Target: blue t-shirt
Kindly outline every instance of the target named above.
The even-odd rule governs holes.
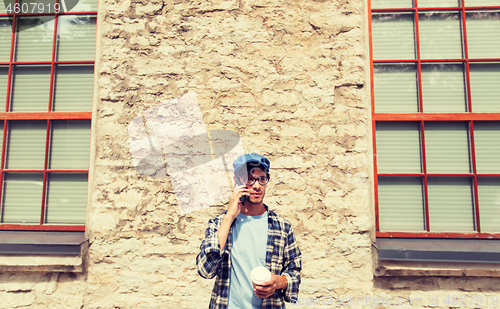
[[[262,308],[262,303],[263,299],[256,296],[253,290],[253,286],[250,278],[250,274],[253,269],[258,266],[266,266],[267,233],[268,229],[268,211],[263,214],[258,216],[251,216],[239,214],[235,220],[232,230],[231,267],[228,308],[229,309],[253,309]]]

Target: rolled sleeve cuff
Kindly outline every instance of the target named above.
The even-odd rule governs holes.
[[[282,275],[286,277],[287,281],[287,286],[286,290],[282,291],[284,292],[284,297],[286,302],[292,303],[296,303],[297,301],[298,295],[298,291],[294,290],[293,286],[294,286],[292,277],[287,273],[283,273]]]

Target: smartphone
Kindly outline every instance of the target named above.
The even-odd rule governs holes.
[[[239,198],[243,206],[245,204],[246,198],[248,196],[244,195]],[[237,185],[243,185],[240,181],[240,180],[237,179]]]

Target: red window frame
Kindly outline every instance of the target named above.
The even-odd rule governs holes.
[[[466,12],[474,10],[499,10],[500,6],[465,7],[465,0],[460,0],[461,6],[451,7],[440,7],[418,8],[418,0],[413,0],[413,8],[370,9],[372,0],[368,0],[369,30],[369,42],[371,89],[372,129],[373,147],[374,187],[376,226],[376,237],[383,238],[391,237],[398,238],[453,238],[486,239],[500,239],[500,233],[485,233],[481,231],[479,208],[477,178],[483,176],[500,177],[500,174],[483,174],[477,173],[474,140],[474,121],[500,121],[500,113],[472,113],[472,104],[470,86],[469,64],[476,62],[491,62],[500,63],[500,58],[482,59],[471,59],[468,54],[466,20]],[[473,182],[476,232],[466,232],[462,233],[452,232],[430,232],[427,184],[427,179],[432,176],[449,177],[466,177],[473,178]],[[396,177],[415,176],[423,178],[425,216],[424,219],[426,231],[418,232],[386,232],[380,231],[379,222],[378,176]],[[426,166],[424,124],[431,121],[461,121],[469,123],[469,131],[471,142],[472,173],[464,174],[435,174],[427,173]],[[378,173],[377,168],[376,123],[382,121],[387,122],[394,121],[419,122],[420,126],[422,153],[422,173],[407,174],[403,173]],[[458,113],[427,113],[423,112],[421,71],[422,63],[429,64],[434,62],[452,62],[465,64],[466,81],[468,106],[468,112]],[[419,113],[375,113],[374,84],[374,64],[380,63],[409,64],[416,65],[418,72],[418,81]],[[460,59],[421,59],[420,52],[419,25],[419,12],[427,11],[450,11],[459,12],[461,16],[461,26],[463,30],[463,45],[465,57]],[[373,60],[372,30],[372,13],[407,13],[412,12],[414,19],[416,50],[416,59],[408,60]]]
[[[52,120],[92,120],[92,112],[58,112],[52,111],[55,67],[60,64],[95,64],[95,60],[87,61],[56,61],[56,50],[58,23],[58,17],[65,15],[92,15],[97,16],[97,11],[49,13],[15,13],[14,11],[10,14],[0,14],[0,17],[7,17],[12,18],[12,32],[10,44],[10,54],[8,62],[0,62],[0,65],[4,66],[8,65],[8,72],[7,93],[4,112],[0,112],[0,123],[3,127],[2,148],[0,168],[0,179],[3,187],[3,174],[8,172],[43,173],[43,182],[40,220],[40,224],[12,224],[0,223],[0,230],[48,231],[85,231],[85,225],[45,224],[45,210],[46,196],[47,174],[55,172],[60,173],[88,173],[88,169],[84,170],[70,170],[48,169],[48,162],[50,126]],[[5,160],[8,122],[16,120],[44,120],[47,122],[46,143],[45,149],[44,168],[39,170],[29,170],[5,169]],[[11,99],[11,88],[13,67],[16,65],[50,65],[51,69],[49,99],[47,112],[13,112],[9,111]],[[16,27],[17,17],[22,16],[42,16],[46,15],[54,16],[54,29],[51,61],[22,62],[13,61],[16,36]],[[0,202],[3,199],[2,194],[4,190],[0,190]],[[15,0],[16,4],[20,0]]]

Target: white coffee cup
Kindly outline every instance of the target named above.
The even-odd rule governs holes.
[[[252,282],[255,289],[255,285],[260,285],[267,281],[271,279],[271,273],[267,268],[260,266],[253,269],[250,275],[251,277]]]

